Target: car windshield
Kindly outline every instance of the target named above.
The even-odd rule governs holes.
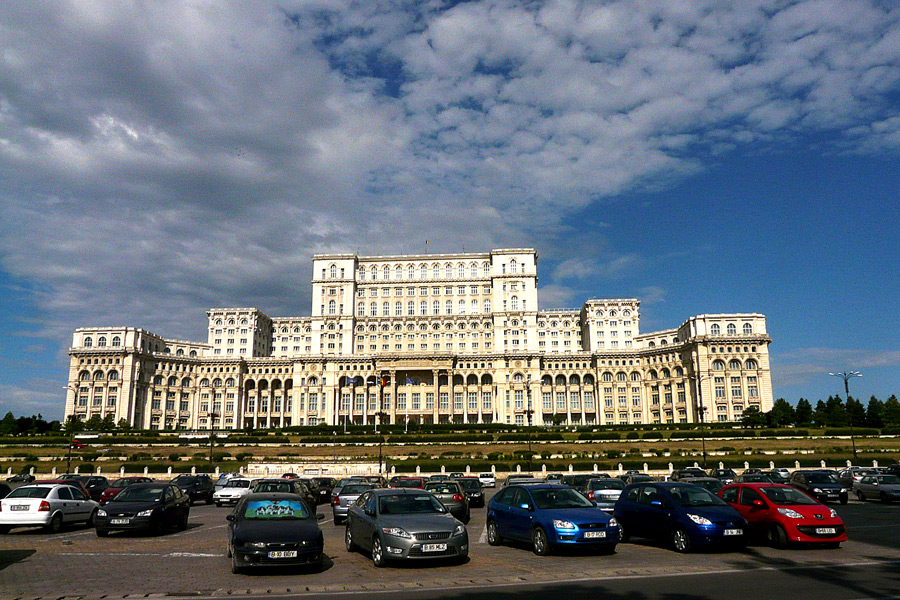
[[[148,502],[157,501],[161,499],[165,488],[163,486],[155,487],[137,487],[131,486],[126,488],[115,497],[113,501],[120,502]]]
[[[632,475],[630,480],[632,483],[647,482],[651,482],[656,480],[652,477],[647,475]]]
[[[594,491],[599,490],[624,490],[625,486],[624,481],[616,479],[594,479],[589,482],[589,489]]]
[[[459,492],[459,491],[456,485],[451,483],[429,483],[424,486],[426,490],[436,494],[455,494]]]
[[[491,473],[481,473],[483,474],[479,474],[479,478],[494,478],[494,475]]]
[[[43,498],[47,497],[51,489],[48,487],[20,487],[12,491],[6,498]]]
[[[585,508],[594,506],[591,502],[575,490],[557,487],[553,489],[537,489],[531,490],[531,494],[538,508],[545,509]]]
[[[394,483],[394,486],[400,488],[419,488],[423,487],[423,479],[401,479]]]
[[[119,487],[117,488],[125,487],[135,482],[130,479],[125,479],[118,479],[112,482],[111,487]]]
[[[742,476],[742,480],[745,482],[770,482],[771,480],[767,476],[760,474],[751,474]]]
[[[183,476],[178,476],[173,479],[172,483],[181,485],[195,483],[195,476],[189,476],[181,475]]]
[[[250,480],[244,479],[233,479],[228,481],[224,487],[231,488],[250,488]]]
[[[267,499],[265,500],[252,500],[246,503],[243,512],[243,519],[248,520],[297,520],[309,518],[310,514],[303,502],[299,500],[280,500]]]
[[[263,482],[255,485],[253,489],[253,493],[295,493],[294,486],[287,482]]]
[[[374,486],[370,484],[358,484],[354,483],[354,484],[345,485],[341,490],[340,495],[357,496],[369,489],[373,489]]]
[[[457,481],[464,489],[469,490],[474,490],[476,491],[481,489],[481,483],[476,479],[458,479]]]
[[[835,476],[830,473],[808,473],[806,476],[808,482],[814,484],[835,484],[839,483]]]
[[[881,484],[900,484],[900,477],[893,475],[882,475],[877,478],[877,481]]]
[[[791,487],[782,487],[760,487],[759,490],[772,502],[777,505],[815,505],[819,503],[801,491]]]
[[[724,501],[704,488],[699,487],[693,486],[685,486],[673,487],[668,490],[679,506],[686,507],[713,506],[726,505]]]
[[[694,485],[699,486],[708,490],[714,493],[721,489],[724,485],[720,480],[716,479],[711,479],[693,480],[689,479],[685,481]]]
[[[404,494],[400,495],[388,495],[379,497],[379,510],[382,515],[405,514],[419,514],[440,513],[444,512],[442,505],[435,498],[429,494]]]

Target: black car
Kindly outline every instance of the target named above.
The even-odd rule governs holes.
[[[791,474],[788,484],[805,492],[820,502],[833,502],[838,501],[842,504],[848,504],[849,490],[838,479],[834,472],[829,470],[819,470],[801,471],[797,470]]]
[[[190,507],[190,499],[179,486],[164,482],[134,484],[127,487],[98,510],[95,521],[97,537],[106,537],[112,530],[145,530],[157,536],[168,528],[187,529]]]
[[[470,507],[485,507],[485,497],[482,485],[480,481],[477,477],[460,477],[455,479],[462,487]]]
[[[698,467],[689,467],[687,468],[673,471],[669,479],[671,481],[682,481],[687,478],[703,478],[707,477],[706,471]]]
[[[20,473],[7,478],[6,481],[10,483],[20,483],[27,484],[36,480],[35,476],[27,473]]]
[[[762,471],[761,473],[770,479],[774,483],[785,484],[789,484],[789,478],[785,477],[777,471],[773,470],[769,470],[767,471]]]
[[[238,573],[247,567],[285,565],[309,565],[321,569],[323,558],[324,538],[317,521],[324,520],[324,515],[318,515],[300,498],[292,494],[270,493],[251,493],[241,499],[232,513],[226,516],[229,528],[227,554],[231,561],[233,573]]]
[[[214,483],[209,475],[201,474],[195,475],[183,474],[172,479],[170,483],[177,485],[189,498],[191,503],[202,500],[208,504],[213,503]]]
[[[304,481],[297,479],[264,479],[256,481],[249,493],[278,493],[293,494],[299,496],[311,507],[316,506],[318,499],[318,495],[311,490]]]
[[[312,491],[318,495],[317,504],[321,504],[330,503],[332,498],[332,490],[337,482],[334,478],[326,477],[314,477],[307,480],[304,480],[309,486]]]
[[[7,496],[12,490],[10,486],[6,483],[0,483],[0,499],[1,499]]]
[[[606,474],[601,474],[595,473],[592,474],[566,475],[562,477],[561,483],[585,494],[587,493],[587,484],[592,479],[608,477]]]
[[[67,474],[58,475],[58,479],[64,481],[76,481],[81,483],[87,491],[92,499],[99,502],[103,492],[108,488],[110,484],[106,477],[97,475]]]
[[[709,477],[715,478],[721,480],[725,485],[730,484],[734,482],[737,477],[735,471],[729,468],[723,468],[719,469],[711,469],[709,472]]]

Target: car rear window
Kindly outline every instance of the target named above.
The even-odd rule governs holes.
[[[366,491],[366,490],[373,489],[374,486],[370,484],[350,484],[344,486],[341,490],[340,495],[359,495]]]
[[[243,518],[247,520],[292,520],[305,519],[309,518],[309,513],[304,503],[299,500],[270,500],[250,500],[245,506],[243,513]]]
[[[253,490],[256,493],[294,493],[294,487],[289,483],[269,482],[271,483],[260,483],[255,486]]]
[[[31,488],[27,487],[20,487],[12,491],[6,498],[46,498],[52,488],[46,487],[35,487]]]
[[[430,483],[425,486],[425,490],[438,494],[453,494],[458,493],[458,489],[455,485],[440,483]]]
[[[250,487],[250,480],[244,479],[232,479],[226,483],[225,487],[236,488],[246,488]]]
[[[589,489],[594,490],[624,490],[625,486],[624,481],[617,479],[594,479],[589,482]]]

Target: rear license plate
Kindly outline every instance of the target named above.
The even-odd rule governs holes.
[[[293,550],[294,551],[272,551],[268,552],[268,558],[272,559],[287,558],[293,558],[297,557],[297,551]]]
[[[836,534],[836,529],[834,528],[823,527],[821,528],[816,528],[815,531],[816,534],[822,535],[833,534],[831,535]]]
[[[743,534],[743,530],[741,529],[728,529],[724,530],[724,535],[727,536],[738,536]]]
[[[604,531],[589,531],[584,533],[584,539],[589,539],[606,538],[606,532]]]
[[[422,552],[442,552],[447,550],[447,544],[422,544]]]
[[[13,505],[9,508],[13,511],[25,511],[29,510],[29,505]]]
[[[110,524],[113,525],[119,525],[128,524],[130,520],[129,518],[112,518],[114,519],[110,519]]]

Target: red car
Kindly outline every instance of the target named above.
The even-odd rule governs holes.
[[[746,519],[752,532],[767,538],[773,546],[781,548],[787,547],[789,543],[824,543],[836,548],[847,539],[844,523],[835,510],[824,505],[802,491],[790,486],[782,484],[754,482],[726,485],[718,494]]]
[[[104,490],[101,495],[99,501],[100,505],[104,505],[113,498],[127,486],[137,483],[148,483],[154,481],[148,477],[138,476],[140,477],[130,477],[118,479],[112,482],[109,487]]]

